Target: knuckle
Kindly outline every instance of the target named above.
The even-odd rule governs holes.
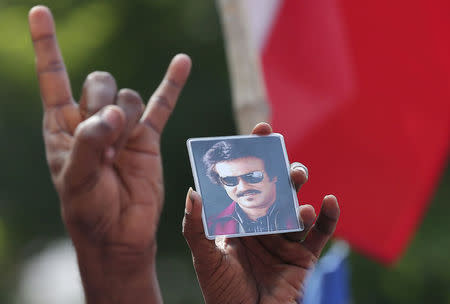
[[[322,220],[318,219],[315,224],[315,229],[320,233],[325,236],[330,236],[334,233],[335,227],[332,222]]]
[[[117,89],[115,81],[113,77],[108,72],[104,72],[96,71],[89,74],[84,84],[83,89],[83,97],[81,103],[81,108],[87,111],[91,115],[97,112],[106,105],[113,103],[115,98]]]
[[[108,72],[102,71],[94,71],[88,75],[87,80],[89,82],[97,82],[110,83],[114,83],[115,85],[115,80],[113,76]]]
[[[81,143],[90,143],[95,141],[95,137],[93,132],[90,131],[92,130],[87,130],[87,128],[84,128],[86,129],[80,131],[77,135],[76,138],[78,139],[77,141]]]
[[[302,173],[305,177],[307,179],[309,174],[308,169],[306,166],[301,163],[297,162],[295,162],[291,164],[291,170],[294,172],[302,172]]]
[[[39,65],[38,68],[38,74],[47,73],[55,72],[64,71],[65,69],[64,63],[60,60],[51,60],[42,65]]]
[[[163,82],[167,84],[168,86],[178,90],[181,88],[181,84],[178,83],[175,79],[171,78],[166,78]]]
[[[130,104],[141,107],[143,104],[142,105],[142,100],[139,94],[135,91],[131,89],[126,88],[122,89],[118,92],[118,103],[123,103]]]
[[[125,99],[139,99],[140,97],[140,95],[135,91],[131,89],[127,88],[121,88],[118,94],[119,97],[123,97]]]
[[[74,197],[80,193],[85,192],[85,193],[90,191],[94,188],[98,181],[99,177],[98,171],[94,170],[85,176],[81,179],[74,178],[73,171],[67,169],[62,175],[62,184],[64,185],[62,193],[64,200],[69,200],[68,198]],[[76,208],[71,208],[72,219],[78,219],[83,218],[88,211],[80,211],[83,209],[80,207]]]
[[[114,99],[114,94],[115,94],[114,90],[109,87],[103,86],[99,86],[93,89],[94,93],[94,95],[92,99],[88,101],[87,106],[90,112],[94,113],[102,109],[103,107],[112,103]]]
[[[167,110],[169,112],[173,110],[173,107],[170,102],[168,97],[165,95],[162,94],[153,96],[151,101],[160,107]]]
[[[98,141],[98,139],[102,137],[111,132],[112,128],[104,122],[97,116],[90,117],[90,119],[80,123],[75,132],[75,137],[78,142],[85,143],[94,143]]]
[[[54,156],[47,156],[47,161],[49,168],[50,171],[52,175],[56,175],[60,172],[63,167],[63,161],[60,157]]]
[[[314,266],[315,265],[316,265],[319,259],[318,256],[317,256],[313,254],[311,255],[310,256],[309,264],[308,267],[309,265],[308,269],[312,269]]]
[[[185,239],[188,239],[190,235],[189,232],[189,220],[188,218],[189,216],[190,215],[185,213],[182,223],[182,233]]]

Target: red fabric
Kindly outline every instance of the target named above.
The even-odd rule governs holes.
[[[238,223],[231,217],[235,211],[236,205],[234,201],[228,206],[219,214],[211,221],[208,222],[208,228],[210,232],[215,235],[226,235],[235,234],[239,232]],[[294,229],[298,226],[297,217],[290,217],[286,219],[286,223],[287,229]],[[230,217],[230,219],[226,221],[218,221],[218,219],[222,219],[226,217]],[[215,231],[211,231],[212,228]],[[215,221],[215,225],[213,224]]]
[[[238,233],[238,226],[236,221],[232,219],[230,219],[230,220],[218,223],[219,224],[215,225],[215,229],[212,233],[216,235],[223,235],[234,234]],[[234,213],[236,202],[232,202],[229,206],[224,209],[218,216],[217,214],[217,218],[229,217]],[[209,229],[212,229],[212,222],[210,222],[209,224],[208,222]]]
[[[450,2],[442,0],[438,2],[414,1],[309,1],[285,0],[266,43],[262,58],[265,79],[272,110],[272,123],[275,131],[284,134],[290,160],[303,162],[310,169],[310,179],[300,193],[299,201],[311,203],[318,209],[320,199],[327,193],[336,194],[341,205],[342,215],[335,235],[346,240],[357,250],[384,263],[391,263],[398,259],[414,232],[426,209],[448,157],[450,133]]]

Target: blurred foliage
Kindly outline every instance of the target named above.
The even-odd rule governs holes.
[[[52,8],[56,21],[58,38],[71,79],[74,95],[77,99],[85,76],[95,70],[106,70],[115,76],[118,86],[134,88],[146,100],[157,86],[171,57],[178,52],[188,53],[193,59],[192,74],[164,133],[162,144],[166,189],[166,205],[160,222],[158,267],[163,294],[168,303],[199,303],[201,296],[192,266],[189,251],[181,234],[181,222],[184,210],[185,192],[193,183],[184,141],[191,137],[235,134],[230,101],[229,85],[220,25],[213,1],[138,0],[118,1],[55,0],[42,2]],[[58,200],[49,178],[41,135],[41,107],[37,83],[34,72],[34,58],[28,32],[27,11],[37,2],[29,0],[0,1],[0,98],[2,105],[0,112],[0,136],[1,140],[0,159],[3,167],[0,176],[0,303],[10,303],[17,281],[17,274],[23,261],[43,248],[48,242],[65,234],[59,215]],[[445,216],[450,213],[449,178],[448,169],[424,222],[403,259],[391,268],[386,269],[356,254],[352,255],[354,303],[422,303],[432,299],[439,303],[450,303],[450,263],[446,255],[450,252],[449,223]]]

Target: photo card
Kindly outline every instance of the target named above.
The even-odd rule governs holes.
[[[256,235],[284,233],[304,230],[303,224],[297,217],[299,207],[296,192],[290,178],[289,169],[290,167],[282,134],[274,133],[266,136],[253,135],[197,138],[188,139],[187,144],[196,190],[201,195],[203,202],[203,212],[202,216],[205,233],[208,239],[214,239],[218,236],[237,237]]]

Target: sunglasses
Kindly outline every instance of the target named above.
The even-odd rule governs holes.
[[[253,184],[260,183],[264,178],[264,171],[254,171],[249,173],[238,176],[233,176],[219,177],[220,182],[224,185],[227,186],[231,186],[229,187],[235,186],[239,184],[239,179],[242,179],[244,182]]]

